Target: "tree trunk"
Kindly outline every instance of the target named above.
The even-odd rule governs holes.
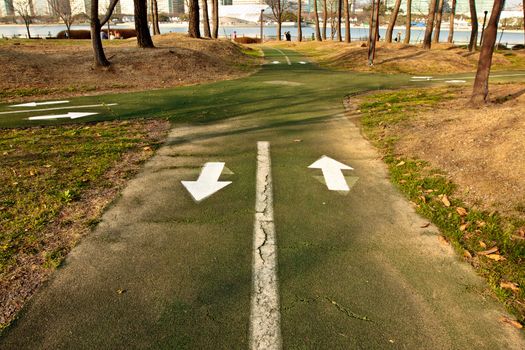
[[[352,1],[350,0],[343,0],[345,5],[345,41],[346,43],[350,43],[351,41],[350,22],[350,6],[349,1]]]
[[[298,37],[297,39],[299,42],[302,41],[302,29],[301,25],[302,13],[302,0],[298,0],[298,8],[297,19],[298,33]]]
[[[435,43],[439,43],[440,27],[441,29],[442,17],[444,0],[439,0],[435,24],[433,42]]]
[[[66,24],[66,28],[67,36],[68,39],[71,39],[71,23],[67,23],[69,24]]]
[[[317,41],[322,41],[321,35],[319,22],[319,18],[317,0],[314,0],[313,3],[314,7],[315,23],[315,36]]]
[[[431,47],[432,34],[434,25],[434,21],[436,12],[437,0],[431,0],[429,7],[429,13],[427,19],[425,34],[424,33],[423,48],[426,49],[430,49]]]
[[[137,34],[137,43],[139,47],[144,48],[152,48],[154,47],[149,30],[148,26],[147,11],[147,5],[146,0],[134,0],[134,9],[135,27]]]
[[[481,48],[477,71],[474,83],[472,95],[470,101],[471,105],[475,106],[479,106],[487,102],[488,94],[488,83],[493,53],[496,40],[498,23],[501,12],[504,6],[505,0],[494,0],[494,2],[490,18],[485,30],[484,39]]]
[[[25,25],[27,33],[27,34],[28,39],[31,39],[30,28],[29,30],[30,24],[30,20],[25,20]]]
[[[159,35],[160,33],[158,10],[157,0],[151,0],[151,15],[153,35]]]
[[[337,13],[337,40],[342,43],[342,2],[343,0],[337,0],[337,6],[338,4]]]
[[[411,35],[411,14],[412,0],[407,0],[406,20],[405,38],[404,41],[405,44],[409,44],[410,43]]]
[[[523,0],[522,4],[523,10],[523,22],[524,38],[524,46],[525,44],[525,0]]]
[[[209,21],[208,12],[207,0],[202,0],[202,5],[203,23],[204,37],[211,38],[210,27]]]
[[[372,44],[371,46],[374,30],[374,17],[376,2],[376,0],[372,0],[371,8],[370,9],[369,28],[369,34],[367,42],[367,45],[369,49],[368,51],[368,55],[370,58]]]
[[[218,0],[212,0],[212,34],[211,32],[212,38],[216,39],[218,38],[219,24],[219,9]]]
[[[282,17],[281,4],[281,0],[277,0],[277,40],[280,41],[281,41],[282,31]]]
[[[327,27],[328,15],[327,4],[327,0],[323,0],[323,24],[322,39],[325,40],[326,40]]]
[[[386,31],[385,40],[388,44],[392,42],[392,37],[394,28],[398,15],[401,4],[401,0],[396,0],[396,1],[393,12],[392,12],[389,24]]]
[[[450,27],[449,25],[448,43],[453,43],[454,29],[454,23],[456,8],[456,0],[452,0],[450,17],[449,19]]]
[[[92,45],[94,53],[95,65],[100,66],[106,67],[110,65],[110,63],[106,58],[102,44],[101,33],[101,26],[99,17],[98,12],[98,0],[91,0],[90,15],[90,21],[91,37]]]
[[[471,17],[471,33],[468,48],[469,51],[472,52],[476,50],[477,41],[478,29],[478,24],[475,0],[469,0],[470,13]]]
[[[198,0],[189,0],[189,23],[188,32],[189,36],[195,38],[199,38],[201,37],[200,33],[199,4]]]
[[[374,6],[373,4],[373,9],[371,21],[370,25],[371,29],[370,38],[369,37],[370,44],[369,49],[368,60],[369,66],[372,66],[375,57],[376,43],[379,34],[378,33],[379,26],[378,26],[380,6],[380,0],[375,1],[373,0]]]

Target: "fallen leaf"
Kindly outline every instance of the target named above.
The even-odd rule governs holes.
[[[450,202],[446,194],[444,194],[441,198],[442,203],[447,207],[450,207]]]
[[[399,183],[402,184],[406,183],[408,181],[404,180],[400,180]]]
[[[487,254],[489,255],[485,255],[490,259],[496,261],[502,261],[506,260],[505,257],[502,256],[498,254]]]
[[[419,197],[423,203],[426,203],[427,201],[425,196],[421,196]]]
[[[438,236],[438,241],[439,239],[440,243],[447,245],[448,245],[448,243],[447,239],[443,236]]]
[[[295,139],[292,141],[297,142],[302,142],[302,140],[300,139]]]
[[[483,221],[477,221],[476,223],[479,228],[481,228],[485,226],[487,224]]]
[[[425,228],[429,227],[431,223],[429,222],[426,223],[420,226],[421,228]]]
[[[116,292],[118,294],[122,294],[126,292],[126,290],[124,289],[117,289]]]
[[[504,317],[504,316],[500,318],[500,321],[507,323],[513,326],[518,329],[522,329],[523,327],[523,325],[517,321],[509,319],[508,317]]]
[[[468,250],[464,250],[463,256],[466,258],[471,259],[472,259],[472,255]]]
[[[460,226],[460,231],[462,231],[462,232],[466,230],[471,224],[469,223],[467,223]]]
[[[402,161],[397,164],[396,165],[397,167],[402,166],[407,163],[403,162],[405,161]]]
[[[500,283],[500,287],[504,289],[511,289],[512,291],[519,292],[520,289],[519,288],[517,284],[512,282],[505,281],[501,281]]]
[[[467,215],[467,211],[466,209],[461,207],[457,207],[456,210],[457,213],[461,216],[462,216],[462,217]]]
[[[487,245],[482,241],[479,241],[479,245],[483,248],[486,249]]]
[[[478,255],[488,255],[494,253],[495,253],[499,250],[497,246],[495,246],[489,249],[484,251],[478,252]]]
[[[144,149],[142,150],[147,151],[151,151],[151,147],[150,146],[146,146],[142,148]]]

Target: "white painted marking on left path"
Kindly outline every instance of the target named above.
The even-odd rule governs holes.
[[[311,164],[308,168],[321,169],[328,189],[334,191],[349,191],[350,189],[348,185],[342,172],[342,170],[353,170],[353,168],[347,165],[337,161],[331,158],[323,155],[320,159]]]
[[[8,107],[34,107],[42,105],[62,104],[63,104],[71,102],[67,100],[63,100],[65,101],[56,101],[38,102],[34,102],[19,104],[15,105],[11,105]]]
[[[253,251],[252,290],[250,320],[250,346],[252,350],[278,350],[282,348],[280,321],[280,308],[277,273],[277,259],[276,236],[274,224],[273,205],[273,191],[271,171],[270,146],[269,142],[258,142],[256,185],[256,197],[254,230]]]
[[[461,83],[466,83],[466,80],[448,80],[444,82],[449,83],[456,84]]]
[[[284,56],[286,60],[288,65],[291,65],[292,64],[290,60],[286,54],[281,50],[276,48],[273,48]]]
[[[304,61],[299,61],[298,63],[304,65],[308,63]]]
[[[272,64],[280,64],[280,62],[278,61],[272,61]]]
[[[422,80],[430,80],[434,77],[430,76],[412,76],[411,79]]]
[[[52,120],[69,118],[70,119],[76,119],[92,115],[98,114],[99,113],[79,112],[70,112],[66,114],[56,115],[37,116],[26,118],[29,120]]]
[[[223,170],[225,163],[223,162],[208,162],[203,167],[198,179],[195,181],[181,181],[182,185],[186,188],[192,197],[198,202],[202,201],[233,182],[229,181],[218,181],[219,178]]]
[[[40,109],[26,110],[18,110],[14,111],[0,112],[0,115],[11,114],[21,113],[38,112],[57,110],[70,109],[90,108],[101,107],[106,107],[118,105],[117,103],[112,103],[106,104],[102,103],[104,104],[85,105],[77,106],[68,106],[49,108]]]

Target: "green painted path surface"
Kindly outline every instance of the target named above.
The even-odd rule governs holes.
[[[343,96],[363,90],[398,87],[409,83],[410,77],[339,73],[320,69],[295,53],[266,48],[267,63],[257,75],[241,80],[177,89],[73,100],[75,104],[118,103],[92,119],[164,116],[176,122],[167,141],[104,216],[94,232],[75,248],[62,266],[22,312],[20,318],[0,342],[1,349],[250,349],[250,307],[255,290],[252,286],[253,241],[256,194],[257,141],[269,141],[273,187],[273,208],[276,238],[279,310],[272,310],[280,315],[280,344],[287,349],[524,349],[525,341],[517,331],[497,321],[505,310],[483,294],[484,282],[465,264],[459,261],[449,247],[441,244],[433,227],[421,228],[425,222],[387,180],[386,170],[373,148],[362,138],[357,127],[343,116]],[[180,182],[197,179],[205,162],[224,162],[228,170],[219,179],[233,183],[197,204]],[[343,172],[352,189],[344,194],[327,190],[320,170],[307,167],[325,154],[354,168]],[[29,124],[24,113],[15,118],[1,119],[2,126]]]

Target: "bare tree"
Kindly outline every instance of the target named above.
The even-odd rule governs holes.
[[[322,41],[322,39],[320,29],[319,20],[318,7],[317,0],[315,0],[313,1],[314,5],[314,9],[315,23],[315,37],[317,41]]]
[[[302,19],[302,0],[298,0],[298,6],[297,19],[297,23],[298,37],[297,39],[300,43],[302,40],[302,29],[301,25]]]
[[[282,19],[284,11],[288,8],[288,2],[285,0],[265,0],[267,5],[269,6],[272,11],[273,18],[274,18],[277,23],[277,40],[281,41],[282,23]]]
[[[398,16],[401,4],[401,0],[396,0],[396,2],[392,13],[390,19],[386,32],[385,36],[385,40],[387,43],[391,43],[392,41],[393,30]]]
[[[471,17],[471,33],[468,48],[469,51],[472,52],[476,50],[477,41],[478,29],[478,22],[476,9],[475,0],[469,0],[470,13]]]
[[[429,6],[429,13],[427,17],[426,29],[425,31],[423,43],[423,48],[426,49],[430,49],[431,47],[431,43],[432,35],[434,24],[435,17],[437,4],[437,0],[431,0]]]
[[[49,7],[53,14],[57,16],[62,20],[66,27],[67,35],[68,38],[71,38],[71,27],[74,22],[75,17],[72,13],[79,12],[78,3],[74,9],[71,7],[73,3],[68,0],[48,0],[47,2]]]
[[[212,34],[211,32],[212,38],[216,39],[218,38],[219,24],[219,9],[218,0],[212,0]]]
[[[200,33],[200,29],[199,6],[199,0],[190,0],[189,3],[189,25],[188,32],[189,36],[195,38],[199,38],[201,37]]]
[[[328,12],[327,0],[323,0],[323,24],[322,39],[325,40],[326,40],[327,36],[326,37],[327,30]]]
[[[32,0],[14,0],[12,4],[13,6],[14,12],[20,16],[24,22],[26,29],[28,38],[31,39],[31,35],[29,27],[34,17],[34,12],[33,7]]]
[[[351,41],[350,22],[350,6],[352,5],[348,2],[352,0],[344,0],[345,12],[345,41],[346,43],[350,43]]]
[[[154,46],[149,30],[148,24],[147,11],[147,5],[146,0],[134,0],[134,13],[135,29],[137,33],[137,43],[139,47],[144,48],[153,48]]]
[[[439,43],[439,38],[442,20],[442,19],[444,0],[439,0],[438,5],[437,14],[435,24],[433,42],[435,43]]]
[[[412,10],[411,12],[412,6],[412,0],[407,0],[406,17],[406,22],[405,37],[404,42],[405,44],[409,44],[410,43],[411,35],[411,21],[412,15],[411,17]]]
[[[101,29],[104,24],[110,19],[113,12],[119,0],[111,0],[107,10],[103,18],[101,20],[99,17],[99,4],[98,0],[91,0],[90,13],[90,21],[91,37],[92,45],[94,52],[95,66],[102,66],[106,67],[110,65],[110,63],[107,59],[104,52],[102,43],[101,34]]]
[[[160,34],[159,20],[158,11],[158,7],[157,0],[151,0],[150,6],[151,18],[152,25],[153,35],[157,35]]]
[[[453,43],[454,31],[454,23],[456,8],[456,0],[452,0],[451,9],[450,8],[449,26],[448,43]]]
[[[340,43],[342,40],[342,1],[344,0],[337,0],[337,39]]]
[[[207,0],[202,0],[201,2],[203,19],[203,23],[204,37],[211,38],[210,26],[208,13],[208,9]]]
[[[488,84],[492,59],[497,33],[497,29],[500,15],[504,6],[505,0],[494,0],[494,2],[490,18],[486,28],[479,58],[477,71],[474,83],[472,95],[470,101],[471,105],[475,106],[479,106],[487,102],[488,96]]]

